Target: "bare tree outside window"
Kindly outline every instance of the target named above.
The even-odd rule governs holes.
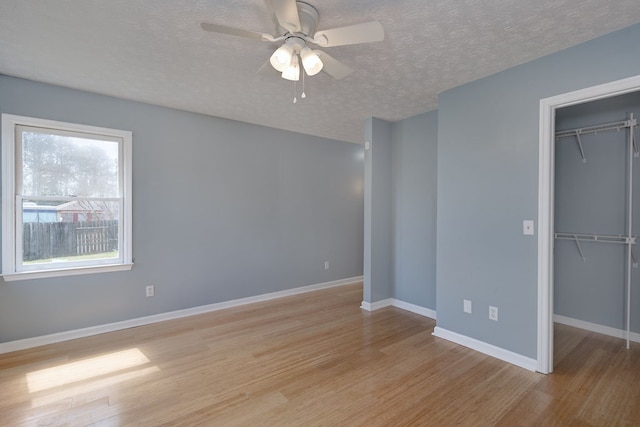
[[[30,131],[22,131],[22,163],[23,195],[28,196],[65,196],[88,197],[118,197],[118,143],[116,142],[66,136]]]

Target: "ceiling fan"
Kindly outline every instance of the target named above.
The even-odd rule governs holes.
[[[299,81],[301,73],[301,67],[307,75],[312,76],[323,71],[335,79],[340,79],[349,75],[353,70],[322,51],[313,49],[308,45],[314,45],[322,47],[330,47],[384,41],[384,31],[379,21],[374,21],[324,30],[316,31],[319,18],[319,14],[316,8],[306,2],[293,0],[265,0],[266,5],[272,13],[276,26],[275,35],[251,31],[205,22],[201,23],[201,28],[206,31],[274,43],[282,43],[271,56],[270,62],[274,69],[282,73],[282,78],[294,81]]]

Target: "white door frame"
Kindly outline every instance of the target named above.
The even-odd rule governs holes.
[[[640,91],[640,75],[628,78],[555,96],[540,100],[539,149],[538,212],[538,322],[537,347],[537,371],[545,374],[553,372],[553,261],[554,199],[555,137],[555,110],[560,108],[633,92]]]

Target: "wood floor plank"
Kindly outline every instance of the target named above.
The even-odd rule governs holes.
[[[362,285],[349,285],[36,348],[0,355],[0,424],[10,426],[50,425],[137,426],[182,425],[320,426],[335,425],[363,426],[458,425],[481,426],[640,425],[640,345],[626,351],[623,341],[557,324],[555,332],[555,372],[550,375],[535,374],[431,335],[435,321],[390,306],[370,313],[358,308],[362,297]]]

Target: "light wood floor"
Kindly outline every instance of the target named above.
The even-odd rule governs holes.
[[[547,376],[530,372],[432,336],[434,321],[396,308],[387,308],[371,313],[359,309],[362,293],[361,285],[350,285],[248,306],[0,355],[0,425],[41,425],[156,426],[160,425],[335,426],[471,425],[475,426],[640,425],[640,347],[636,344],[627,352],[622,341],[562,326],[556,328],[556,371]]]

